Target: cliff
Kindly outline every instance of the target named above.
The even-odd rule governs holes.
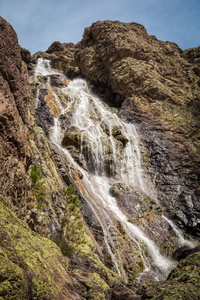
[[[199,115],[200,111],[199,70],[199,48],[183,51],[174,43],[158,41],[154,36],[149,36],[142,25],[134,23],[128,24],[108,21],[102,22],[100,21],[85,29],[82,40],[77,46],[75,57],[77,64],[83,75],[94,82],[105,97],[110,98],[112,103],[121,106],[123,115],[131,122],[138,123],[145,142],[150,150],[149,162],[152,168],[152,176],[156,176],[158,188],[158,197],[161,203],[168,208],[172,217],[177,220],[177,223],[191,233],[199,235],[198,213],[199,185]]]
[[[59,77],[51,76],[51,90],[43,88],[39,95],[40,106],[35,108],[36,87],[40,84],[36,81],[29,84],[29,77],[33,76],[37,58],[41,57],[50,59],[53,66],[71,79],[80,75],[86,77],[91,83],[95,91],[112,106],[119,107],[119,115],[128,122],[136,124],[144,144],[148,151],[143,153],[144,165],[156,186],[162,210],[175,221],[177,225],[196,238],[200,235],[199,218],[199,155],[199,117],[200,105],[199,78],[200,74],[199,57],[199,48],[182,51],[173,43],[160,41],[148,34],[143,26],[135,23],[126,24],[108,21],[95,23],[85,30],[82,41],[76,45],[56,42],[52,44],[46,52],[39,52],[31,57],[29,51],[20,47],[14,30],[4,19],[0,18],[1,37],[0,46],[0,155],[1,171],[0,202],[1,227],[0,236],[0,299],[180,299],[199,299],[199,253],[193,253],[182,248],[178,257],[185,256],[164,282],[141,285],[133,282],[139,267],[137,252],[129,247],[129,240],[123,240],[125,234],[120,225],[118,235],[113,233],[113,241],[118,239],[118,243],[123,249],[123,260],[133,260],[135,255],[137,265],[134,270],[127,264],[127,276],[130,280],[128,284],[115,272],[110,258],[103,245],[103,231],[80,191],[82,187],[79,173],[71,170],[62,152],[48,140],[50,129],[54,123],[54,117],[59,115],[59,109],[52,89],[69,85],[66,81],[61,82]],[[129,219],[136,213],[134,205],[143,204],[142,216],[137,220],[150,236],[158,225],[163,228],[167,227],[156,204],[149,198],[137,191],[122,192],[121,187],[113,187],[113,192],[123,204],[123,209],[129,211]],[[81,148],[77,143],[77,133],[73,127],[72,135],[66,134],[62,144],[67,144],[71,138],[70,147]],[[113,135],[123,149],[127,141],[120,131],[116,131]],[[168,227],[162,231],[169,236],[169,243],[173,244],[175,240]],[[63,124],[69,123],[70,115],[62,117]],[[144,223],[152,228],[149,233]],[[129,207],[129,199],[133,200],[133,205]],[[43,85],[47,78],[40,78]],[[75,153],[76,159],[80,160],[79,154]],[[174,249],[166,250],[171,254]],[[198,246],[193,252],[199,251]]]
[[[22,58],[26,52],[19,46],[16,33],[13,29],[3,18],[0,19],[1,35],[0,64],[1,96],[0,115],[1,135],[1,187],[0,191],[1,209],[1,215],[0,222],[1,226],[0,237],[1,261],[0,270],[0,299],[81,299],[80,293],[83,297],[88,294],[94,295],[111,294],[110,285],[122,284],[118,276],[105,267],[101,261],[98,246],[88,229],[77,206],[67,204],[67,199],[74,200],[72,194],[64,193],[64,187],[67,191],[67,186],[59,172],[54,156],[43,130],[34,123],[34,114],[35,104],[28,81],[28,74],[27,67]],[[65,242],[63,230],[67,224],[73,236],[69,237],[70,241]],[[72,224],[68,221],[70,217],[75,219]],[[70,261],[67,257],[71,250],[72,254]],[[78,252],[73,249],[80,248]],[[70,264],[78,266],[71,267]]]

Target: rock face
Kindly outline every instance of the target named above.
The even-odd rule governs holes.
[[[171,255],[176,247],[176,240],[170,234],[168,230],[169,226],[167,222],[162,216],[162,211],[156,202],[139,189],[135,187],[121,184],[117,183],[111,187],[110,192],[113,196],[117,199],[118,205],[125,214],[130,222],[138,226],[146,233],[146,235],[150,237],[161,250],[161,253]]]
[[[74,59],[75,45],[72,43],[61,43],[57,41],[58,42],[55,42],[50,46],[46,52],[39,52],[33,55],[34,59],[36,59],[40,57],[46,58],[51,60],[52,66],[60,71],[65,73],[69,78],[73,78],[78,75],[80,74],[80,73],[79,69],[78,69]],[[30,70],[32,66],[34,66],[35,65],[30,65]]]
[[[200,252],[193,254],[182,260],[181,260],[176,269],[171,272],[166,282],[162,282],[155,284],[143,285],[137,292],[138,295],[140,295],[141,299],[170,299],[168,300],[177,299],[199,299],[200,296],[199,291],[199,275],[198,271],[200,267],[199,258],[200,260]]]
[[[183,51],[174,43],[158,41],[154,36],[149,36],[142,25],[135,23],[128,24],[124,23],[107,21],[98,21],[90,27],[85,29],[82,40],[77,46],[75,57],[77,63],[83,75],[95,83],[102,95],[109,97],[115,105],[121,106],[123,115],[128,121],[136,123],[150,152],[148,159],[151,166],[150,171],[158,186],[158,197],[163,207],[168,207],[171,217],[175,219],[178,225],[194,235],[200,235],[199,221],[199,182],[200,176],[199,169],[199,123],[200,103],[199,80],[199,48]]]
[[[4,19],[0,18],[1,39],[0,46],[0,211],[0,299],[24,299],[93,299],[97,300],[126,299],[179,299],[199,299],[199,251],[199,246],[192,250],[181,248],[175,252],[174,258],[180,261],[177,267],[171,272],[167,281],[140,286],[131,281],[135,277],[129,257],[132,250],[132,260],[137,259],[138,251],[129,244],[124,243],[123,247],[128,251],[123,258],[126,262],[127,273],[131,283],[128,287],[116,273],[110,270],[109,260],[103,252],[103,231],[91,209],[78,195],[70,183],[75,182],[81,191],[81,177],[74,169],[69,170],[68,162],[58,147],[49,143],[47,137],[56,117],[60,114],[60,108],[56,105],[55,96],[51,90],[44,88],[37,96],[34,87],[32,96],[28,80],[28,70],[31,76],[38,57],[50,58],[53,67],[58,69],[71,78],[81,74],[89,79],[103,96],[109,98],[114,106],[121,107],[121,116],[127,120],[136,123],[149,152],[143,154],[143,159],[158,188],[158,199],[168,214],[175,219],[178,225],[194,235],[200,235],[199,220],[199,122],[199,56],[199,48],[182,51],[173,43],[159,41],[154,37],[147,34],[143,26],[135,23],[127,24],[107,21],[94,23],[91,27],[86,29],[82,41],[78,44],[54,42],[46,52],[39,52],[32,57],[29,51],[20,47],[14,30]],[[169,234],[157,203],[136,188],[119,184],[112,187],[110,191],[116,198],[120,207],[133,224],[140,224],[147,236],[157,231],[156,243],[164,245],[163,253],[172,254],[176,237],[172,237],[170,246],[166,245],[164,236]],[[72,152],[76,161],[85,168],[79,152],[80,145],[77,131],[72,128],[70,134],[66,132],[62,143]],[[119,128],[115,128],[111,133],[123,151],[128,141]],[[43,80],[49,80],[53,88],[67,87],[68,81],[61,81],[59,76],[53,75]],[[119,227],[119,234],[113,232],[113,240],[121,240],[123,245],[124,231]],[[60,116],[64,128],[70,126],[69,117]],[[38,98],[40,104],[36,110],[33,96]],[[143,270],[139,261],[137,273]],[[104,128],[104,133],[108,136],[108,128]],[[108,157],[108,165],[113,158]],[[138,207],[140,211],[139,217],[137,213]]]
[[[82,299],[86,298],[95,299],[109,299],[116,285],[124,290],[120,278],[106,267],[102,261],[102,253],[84,221],[79,208],[79,201],[74,191],[68,192],[69,177],[67,177],[66,166],[58,149],[51,147],[42,128],[34,124],[34,111],[35,105],[28,81],[28,71],[25,62],[32,65],[35,61],[29,57],[29,52],[21,48],[18,44],[17,36],[14,30],[4,19],[0,18],[1,37],[0,48],[0,162],[1,169],[0,202],[0,298],[5,299]],[[52,99],[45,99],[46,95],[52,95],[45,90],[40,100],[50,104]],[[48,115],[51,122],[53,115],[48,110]]]
[[[0,96],[0,127],[1,169],[0,173],[1,179],[1,194],[7,198],[9,205],[17,205],[18,201],[22,203],[28,188],[26,178],[26,172],[31,162],[31,156],[28,141],[28,136],[32,128],[34,119],[33,120],[34,108],[30,89],[27,83],[27,78],[26,67],[21,58],[21,49],[18,43],[17,36],[12,28],[4,19],[0,18],[1,37],[0,52],[0,83],[1,87]]]

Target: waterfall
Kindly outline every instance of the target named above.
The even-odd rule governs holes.
[[[141,146],[141,141],[134,124],[127,123],[119,118],[116,109],[111,108],[95,95],[91,91],[86,81],[79,78],[69,81],[68,85],[60,88],[51,86],[49,80],[40,84],[38,88],[45,88],[51,91],[59,111],[59,117],[54,116],[54,125],[51,129],[49,136],[52,143],[56,144],[65,156],[69,166],[69,174],[71,166],[77,173],[82,174],[81,181],[83,187],[82,196],[87,202],[100,224],[102,228],[104,236],[104,244],[111,258],[114,270],[126,280],[127,275],[124,266],[126,264],[124,254],[126,247],[134,259],[135,249],[137,249],[138,256],[142,262],[143,267],[138,277],[138,281],[145,274],[151,274],[151,278],[155,280],[162,280],[166,278],[171,270],[175,266],[175,262],[161,253],[159,248],[149,235],[139,227],[130,221],[126,214],[119,205],[115,197],[110,194],[110,189],[117,184],[135,187],[148,197],[156,201],[156,192],[154,186],[142,167]],[[32,82],[42,76],[49,76],[56,75],[62,81],[64,77],[62,73],[52,70],[49,60],[39,59]],[[37,92],[37,106],[39,105],[38,90]],[[119,242],[125,237],[125,242]],[[122,252],[121,247],[125,248]]]
[[[174,223],[165,216],[163,216],[164,220],[165,218],[169,224],[178,238],[179,240],[180,246],[187,246],[191,248],[195,247],[196,245],[197,247],[196,242],[192,241],[190,241],[184,238],[183,234],[180,229],[178,229]]]

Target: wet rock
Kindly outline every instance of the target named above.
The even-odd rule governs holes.
[[[125,147],[129,140],[121,134],[118,134],[114,135],[115,139],[121,142],[123,145]]]
[[[122,133],[120,128],[115,127],[113,128],[111,133],[114,138],[119,141],[123,144],[123,147],[125,147],[128,142],[128,140]],[[105,128],[104,131],[108,136],[110,133],[108,128]]]
[[[82,200],[82,203],[81,208],[80,208],[85,220],[94,236],[96,240],[101,247],[103,247],[104,241],[104,236],[102,227],[89,204],[84,200]],[[108,251],[107,248],[106,251]],[[105,253],[104,254],[105,256]]]
[[[66,131],[62,141],[62,146],[64,147],[73,146],[78,149],[80,150],[81,146],[81,134],[79,128],[76,127],[76,126],[72,126]]]
[[[73,146],[68,146],[66,147],[69,152],[75,161],[76,162],[83,168],[86,169],[86,167],[84,157],[80,152],[78,149]]]
[[[154,300],[163,299],[171,299],[169,300],[178,299],[193,299],[198,300],[200,296],[199,282],[199,270],[200,266],[199,262],[200,256],[200,252],[198,252],[188,256],[180,261],[176,268],[171,272],[168,278],[165,282],[152,283],[148,284],[143,284],[135,293],[143,299],[156,299]]]
[[[187,257],[187,256],[200,251],[200,246],[199,246],[192,248],[192,249],[186,246],[182,246],[182,247],[177,249],[174,253],[173,255],[173,259],[177,260],[178,261],[179,261]]]
[[[199,168],[200,160],[199,128],[200,98],[198,83],[199,79],[199,47],[182,51],[176,44],[157,40],[154,36],[149,36],[144,27],[136,23],[124,23],[108,21],[99,21],[85,29],[82,41],[78,43],[75,58],[76,62],[84,76],[94,82],[104,96],[110,95],[110,100],[114,102],[113,94],[120,96],[122,110],[120,114],[130,122],[137,123],[145,144],[149,150],[148,169],[157,183],[158,198],[164,207],[168,207],[172,217],[176,220],[177,224],[193,235],[199,235],[199,212],[197,208],[199,201],[194,191],[198,189],[200,178]],[[180,211],[186,216],[180,219],[175,212]]]
[[[61,79],[59,75],[51,75],[50,77],[50,81],[52,86],[60,88],[66,86],[66,84],[64,84],[64,83]]]
[[[49,134],[50,128],[54,125],[54,121],[53,116],[50,112],[50,108],[47,106],[41,106],[36,109],[36,121],[37,125],[39,125],[44,131],[47,137]]]
[[[58,107],[55,102],[55,96],[52,91],[48,91],[48,93],[44,98],[44,102],[45,100],[46,104],[50,109],[50,113],[58,118],[59,118],[59,114],[60,114]]]
[[[162,210],[155,201],[149,197],[143,192],[139,188],[119,183],[113,185],[110,189],[111,195],[115,197],[119,207],[123,212],[126,216],[128,221],[139,227],[160,247],[162,253],[169,255],[173,254],[173,248],[177,246],[178,242],[176,238],[170,233],[169,229],[169,225],[166,220],[162,216]]]

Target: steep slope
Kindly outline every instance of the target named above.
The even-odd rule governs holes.
[[[169,282],[142,286],[141,288],[132,282],[128,289],[120,277],[104,265],[106,262],[101,248],[102,231],[83,199],[81,199],[70,183],[77,182],[77,188],[80,182],[79,175],[74,172],[74,180],[70,177],[65,159],[57,147],[48,141],[49,130],[52,127],[54,118],[57,112],[51,91],[44,91],[39,95],[41,104],[37,111],[35,124],[35,103],[27,79],[29,78],[26,63],[31,75],[36,62],[35,58],[43,57],[51,59],[54,66],[71,77],[81,73],[96,83],[102,93],[123,108],[121,115],[132,122],[136,122],[151,153],[142,153],[148,165],[150,174],[157,174],[156,181],[159,185],[159,200],[165,204],[172,216],[175,216],[179,224],[195,235],[199,235],[198,221],[198,197],[200,197],[197,178],[199,170],[197,165],[198,155],[196,148],[198,145],[198,129],[199,91],[195,84],[198,84],[198,54],[193,50],[184,53],[176,45],[158,41],[154,37],[148,37],[143,27],[137,24],[122,24],[118,22],[98,22],[86,30],[83,41],[75,47],[71,44],[61,44],[57,42],[52,45],[46,53],[37,53],[32,59],[29,52],[18,45],[17,37],[12,27],[0,17],[1,42],[0,42],[0,299],[165,299],[172,283],[174,289],[184,290],[181,295],[183,299],[198,297],[198,254],[194,254],[178,264],[180,265],[169,276]],[[173,91],[166,74],[161,76],[154,72],[152,76],[148,65],[144,82],[139,80],[144,69],[137,71],[141,64],[143,69],[146,55],[151,57],[152,47],[146,40],[154,41],[152,45],[165,49],[166,52],[169,47],[170,55],[174,52],[179,63],[177,68],[182,68],[177,78],[182,77]],[[137,221],[151,235],[149,228],[145,228],[147,223],[154,232],[154,218],[158,225],[167,223],[161,217],[159,208],[143,195],[138,198],[138,191],[135,191],[135,200],[128,187],[123,194],[121,186],[115,186],[111,192],[118,195],[124,204],[124,210],[127,210],[130,218],[136,212],[133,204],[129,211],[128,201],[132,197],[136,204],[146,201],[141,215]],[[59,78],[52,76],[51,86],[67,85],[67,81],[60,83]],[[126,145],[126,139],[118,133],[112,133],[120,144]],[[180,99],[177,97],[178,87],[187,77]],[[132,34],[135,32],[141,36],[135,49],[132,44],[135,38]],[[136,67],[129,66],[129,57],[137,57]],[[113,235],[113,239],[122,239],[125,234],[122,229],[119,236]],[[169,68],[176,69],[176,59],[173,60],[173,66],[167,61]],[[133,81],[128,82],[134,73],[136,76],[137,87]],[[186,123],[183,117],[187,107],[189,117]],[[160,84],[166,75],[167,87]],[[187,270],[191,270],[191,276],[185,278]],[[176,122],[175,113],[180,115],[180,121]],[[155,89],[152,91],[147,83],[150,82]],[[184,68],[189,70],[188,78],[184,72]],[[113,47],[112,40],[121,46]],[[187,106],[190,93],[191,106]],[[149,206],[154,214],[149,214]],[[108,31],[115,33],[107,36]],[[139,45],[144,43],[146,49]],[[77,66],[74,59],[75,50]],[[162,64],[167,60],[165,55]],[[186,293],[186,288],[192,288]],[[32,89],[35,97],[36,90]],[[169,108],[170,114],[165,113]],[[63,123],[70,120],[63,119]],[[128,35],[131,27],[131,36]],[[121,36],[124,42],[121,44]],[[156,293],[153,293],[156,286]]]
[[[0,50],[0,80],[1,84],[0,123],[1,182],[0,193],[0,246],[1,250],[0,265],[0,299],[75,299],[96,299],[103,299],[112,293],[110,286],[114,287],[117,283],[126,294],[126,289],[121,283],[121,279],[103,264],[101,251],[84,221],[79,209],[79,199],[77,207],[73,201],[78,200],[74,189],[68,190],[68,186],[63,178],[66,174],[60,174],[52,150],[43,130],[35,124],[34,116],[35,105],[28,82],[28,73],[26,64],[22,61],[22,57],[28,63],[32,62],[29,52],[18,45],[17,35],[11,26],[4,19],[0,18],[1,37]],[[71,224],[70,217],[74,220]],[[73,236],[69,235],[70,229]]]
[[[0,144],[1,150],[1,168],[0,172],[1,180],[1,191],[2,195],[7,197],[9,205],[17,205],[18,200],[21,203],[27,189],[26,172],[30,164],[30,158],[31,156],[28,144],[28,135],[33,125],[34,120],[33,116],[34,112],[34,108],[30,89],[27,84],[27,74],[25,74],[26,67],[21,58],[21,49],[18,44],[16,34],[11,27],[5,20],[1,19],[1,33],[0,56],[0,60],[1,104],[0,108],[1,120]]]
[[[122,114],[131,122],[137,123],[148,149],[150,149],[150,155],[146,158],[151,166],[150,171],[158,187],[158,199],[169,212],[170,216],[176,220],[177,224],[194,235],[199,235],[199,182],[200,176],[199,169],[199,128],[200,98],[198,54],[198,49],[183,52],[175,43],[158,41],[154,36],[149,36],[142,25],[135,23],[130,24],[108,21],[99,21],[85,29],[82,40],[77,46],[75,57],[77,63],[83,75],[95,83],[102,95],[110,98],[112,103],[122,107]]]

